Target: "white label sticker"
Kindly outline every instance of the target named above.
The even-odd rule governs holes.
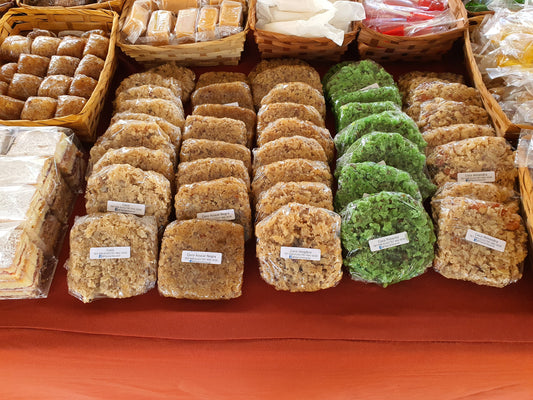
[[[224,105],[230,106],[234,106],[239,107],[239,103],[237,102],[230,102],[232,103],[227,103]]]
[[[222,264],[222,253],[212,252],[188,251],[184,250],[182,253],[181,261],[187,263],[192,263],[213,264]]]
[[[496,238],[470,229],[468,229],[465,239],[470,242],[478,244],[483,246],[500,252],[504,252],[506,246],[506,242],[502,240]]]
[[[107,212],[114,212],[130,214],[141,215],[145,215],[145,204],[140,204],[123,202],[113,201],[107,201]]]
[[[200,219],[216,220],[223,221],[231,221],[235,220],[235,213],[234,209],[227,209],[223,210],[209,212],[197,213],[197,218]]]
[[[372,89],[376,89],[380,87],[378,83],[373,83],[375,84],[372,84],[368,86],[361,89],[359,90],[363,91]]]
[[[369,240],[369,245],[372,252],[383,250],[389,248],[395,247],[409,243],[407,232],[404,231],[400,233],[387,236],[375,239]]]
[[[131,251],[129,246],[127,247],[100,247],[90,248],[90,259],[125,259],[130,258]]]
[[[386,166],[387,165],[385,161],[383,160],[382,160],[376,164],[379,164],[377,165]]]
[[[294,247],[287,247],[281,246],[280,256],[283,258],[288,259],[301,260],[320,261],[321,257],[321,250],[319,249],[308,248]]]
[[[475,182],[488,183],[495,182],[495,171],[485,171],[484,172],[480,172],[458,173],[457,176],[457,181],[460,183],[471,182]]]

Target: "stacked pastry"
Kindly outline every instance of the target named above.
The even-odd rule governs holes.
[[[251,209],[249,200],[251,160],[250,147],[254,139],[256,116],[253,107],[251,91],[245,74],[234,72],[207,72],[200,75],[191,99],[193,114],[186,118],[176,182],[177,190],[175,201],[176,220],[167,227],[163,239],[158,272],[159,278],[158,285],[160,294],[169,297],[199,299],[229,299],[241,296],[244,265],[244,244],[252,235]]]
[[[59,128],[6,128],[0,131],[0,168],[2,172],[0,179],[0,298],[27,298],[46,297],[57,262],[56,257],[61,245],[76,194],[80,191],[84,170],[84,164],[72,131]]]
[[[253,175],[252,190],[256,213],[257,256],[259,260],[261,277],[278,290],[297,291],[314,291],[335,286],[342,277],[342,262],[339,233],[340,219],[333,211],[331,184],[332,177],[328,163],[334,158],[334,145],[329,132],[325,127],[325,102],[318,73],[304,61],[294,59],[262,60],[249,75],[253,90],[254,106],[258,108],[257,127],[257,147],[253,151]]]
[[[69,291],[86,303],[100,297],[123,298],[143,293],[155,286],[157,269],[158,233],[162,233],[169,220],[172,205],[174,174],[184,118],[182,99],[188,99],[194,87],[195,75],[191,70],[172,64],[165,64],[143,73],[134,74],[122,81],[117,90],[114,104],[115,112],[108,130],[97,140],[90,153],[90,173],[87,180],[86,199],[86,208],[88,215],[76,220],[70,236],[71,250],[68,277]]]
[[[517,173],[515,168],[513,150],[503,137],[496,137],[478,91],[462,83],[462,77],[452,74],[429,73],[416,71],[402,76],[398,82],[404,94],[406,112],[415,118],[428,143],[427,162],[430,175],[439,188],[432,201],[433,215],[438,227],[438,249],[434,264],[435,270],[449,278],[468,280],[479,284],[501,287],[520,279],[522,272],[522,263],[526,255],[526,233],[518,211],[517,195],[513,191]]]
[[[6,38],[0,47],[0,54],[3,64],[0,68],[0,118],[7,120],[42,120],[80,113],[96,87],[108,53],[109,41],[107,34],[101,30],[89,31],[74,37],[73,32],[63,33],[37,29],[30,32],[27,36],[13,35]]]

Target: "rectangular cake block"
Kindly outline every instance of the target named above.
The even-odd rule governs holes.
[[[162,295],[168,297],[213,300],[235,298],[241,296],[244,265],[244,235],[242,226],[228,221],[221,221],[192,219],[194,220],[176,221],[168,225],[163,236],[158,271],[158,289]]]
[[[276,289],[294,292],[309,291],[315,291],[336,286],[342,277],[342,253],[340,239],[340,230],[341,220],[338,215],[326,209],[295,203],[289,203],[276,211],[256,225],[256,232],[257,241],[256,250],[262,278]]]
[[[493,202],[489,202],[461,197],[447,198],[441,202],[438,225],[437,251],[433,267],[436,271],[448,278],[470,281],[480,285],[503,287],[518,280],[522,277],[522,270],[523,262],[527,254],[527,236],[523,223],[514,206]]]
[[[218,83],[202,87],[194,91],[191,97],[192,106],[195,107],[204,104],[231,104],[236,103],[238,106],[254,110],[251,91],[249,86],[243,82],[227,82],[225,83]]]
[[[249,189],[250,185],[250,177],[247,169],[242,161],[226,158],[207,158],[194,161],[179,163],[176,175],[176,187],[197,182],[206,181],[227,177],[234,177],[242,180]]]
[[[195,219],[195,218],[204,219],[225,220],[234,222],[243,226],[244,230],[245,240],[250,239],[252,234],[252,226],[250,202],[247,185],[239,179],[232,177],[228,177],[209,181],[199,182],[187,185],[181,185],[175,198],[176,220]]]
[[[245,124],[241,121],[228,118],[221,118],[197,115],[187,116],[183,136],[183,140],[190,139],[202,139],[223,141],[240,145],[247,146],[248,138]]]
[[[70,233],[70,257],[67,262],[68,270],[67,280],[69,291],[72,295],[86,303],[99,298],[127,298],[145,293],[155,286],[157,271],[158,242],[156,221],[153,216],[138,217],[130,214],[112,213],[102,214],[98,213],[77,218]]]
[[[325,123],[324,119],[318,111],[314,107],[303,104],[301,104],[290,102],[285,102],[283,103],[275,103],[263,105],[259,110],[257,114],[257,133],[259,134],[271,123],[281,118],[296,118],[304,121],[308,121],[320,127],[325,127]]]
[[[124,205],[118,205],[108,202],[116,202],[133,204],[138,205],[128,212],[138,215],[154,216],[160,229],[167,224],[171,208],[171,191],[170,182],[161,174],[151,171],[144,171],[126,164],[115,164],[103,168],[89,177],[85,196],[86,200],[86,209],[89,214],[94,213],[112,211],[122,212]]]
[[[228,158],[242,161],[250,172],[251,170],[251,151],[246,147],[242,145],[215,140],[197,139],[188,139],[183,142],[180,153],[180,162],[188,162],[208,158]]]

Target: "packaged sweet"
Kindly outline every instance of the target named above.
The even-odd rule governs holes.
[[[70,233],[70,256],[67,262],[68,273],[67,278],[69,293],[86,303],[101,298],[127,298],[145,293],[155,286],[157,274],[157,260],[158,248],[157,229],[155,218],[150,216],[140,217],[130,214],[110,213],[83,216],[76,219]]]
[[[185,121],[182,108],[171,101],[155,98],[144,98],[146,99],[128,100],[124,100],[121,104],[117,104],[116,112],[120,113],[121,112],[142,113],[162,118],[176,126],[183,127]]]
[[[260,108],[257,114],[257,132],[259,134],[271,123],[281,118],[295,118],[301,120],[310,122],[317,126],[324,128],[325,126],[325,122],[323,118],[315,108],[311,106],[289,102],[279,103],[266,104]]]
[[[67,95],[73,78],[65,75],[51,75],[44,78],[39,87],[38,92],[38,96],[51,97],[56,99],[60,96]]]
[[[198,78],[195,89],[198,89],[202,87],[208,86],[212,84],[222,83],[237,82],[241,82],[245,83],[249,86],[249,82],[246,74],[240,72],[218,71],[209,71],[201,74]]]
[[[37,96],[38,90],[43,80],[42,78],[29,74],[25,74],[15,73],[11,82],[8,89],[8,96],[14,99],[23,100],[25,101],[28,97]]]
[[[204,220],[195,219],[183,221],[175,221],[168,225],[163,236],[158,271],[158,287],[159,293],[166,297],[185,298],[200,300],[218,300],[235,298],[241,296],[244,267],[244,238],[242,226],[229,221]]]
[[[117,95],[114,101],[114,107],[115,109],[119,108],[124,101],[129,100],[152,99],[161,99],[170,101],[183,110],[183,105],[180,97],[176,96],[174,91],[166,87],[148,84],[146,85],[136,86],[121,92]]]
[[[5,95],[0,95],[0,119],[9,120],[16,120],[20,119],[20,115],[24,106],[25,102]]]
[[[338,186],[335,197],[335,210],[340,213],[350,202],[363,198],[367,195],[375,194],[383,191],[405,193],[409,195],[415,200],[422,201],[422,198],[416,182],[410,174],[394,167],[369,161],[367,162],[354,163],[345,165],[341,170],[338,179]]]
[[[18,35],[10,35],[5,38],[0,46],[0,55],[4,61],[9,62],[17,62],[21,54],[31,54],[31,48],[32,40],[24,36]]]
[[[261,106],[268,104],[289,102],[313,106],[325,119],[326,109],[324,96],[317,90],[305,83],[301,82],[290,82],[275,85],[261,101]]]
[[[218,31],[221,38],[223,38],[240,32],[244,29],[242,28],[243,18],[243,6],[239,1],[223,0],[220,6],[220,12],[218,24]]]
[[[245,124],[241,121],[228,118],[221,118],[197,115],[187,116],[183,135],[183,139],[203,139],[224,141],[247,146],[248,138]]]
[[[435,147],[443,144],[475,137],[488,136],[496,136],[496,133],[493,127],[489,125],[469,124],[454,124],[427,130],[423,134],[424,140],[427,142],[426,155],[431,154]]]
[[[105,60],[107,56],[108,51],[110,42],[109,38],[105,35],[102,35],[98,33],[90,33],[87,39],[87,41],[83,52],[83,56],[90,54],[100,58],[100,59]]]
[[[398,89],[394,86],[384,86],[380,87],[372,87],[351,92],[337,96],[333,104],[333,109],[335,114],[340,113],[340,107],[345,104],[354,102],[365,103],[369,103],[387,101],[391,101],[401,107],[402,103],[402,99]]]
[[[147,72],[157,74],[165,78],[173,78],[175,81],[174,85],[181,87],[183,102],[188,101],[191,94],[195,87],[196,74],[190,69],[173,62],[169,62],[150,68]],[[151,83],[150,81],[145,83]]]
[[[196,29],[196,41],[198,42],[215,40],[219,38],[219,34],[216,29],[219,16],[219,9],[216,7],[205,6],[200,9],[198,16],[197,24]]]
[[[458,74],[446,72],[422,71],[417,70],[406,73],[402,75],[398,78],[398,87],[401,93],[406,95],[422,83],[427,82],[431,82],[438,81],[452,83],[464,83],[464,77]]]
[[[101,73],[104,67],[105,60],[91,54],[87,54],[81,59],[76,70],[75,71],[75,75],[83,75],[88,76],[98,81]]]
[[[228,177],[234,177],[243,181],[248,188],[250,188],[250,178],[248,170],[242,161],[228,158],[206,158],[188,162],[179,163],[176,175],[176,187],[197,182],[208,181]]]
[[[195,8],[199,6],[199,0],[156,0],[157,5],[159,9],[163,10],[167,10],[172,12],[178,14],[178,12],[186,9]]]
[[[245,82],[227,82],[208,85],[195,90],[191,97],[192,106],[195,107],[204,104],[231,104],[236,103],[238,106],[247,108],[254,110],[250,88]]]
[[[63,95],[58,96],[58,100],[55,117],[61,117],[71,115],[75,115],[81,113],[87,101],[87,99],[77,96]]]
[[[389,285],[413,278],[422,274],[431,266],[434,258],[434,246],[436,239],[433,229],[433,225],[422,204],[407,194],[384,191],[349,203],[341,213],[342,222],[341,227],[341,234],[342,244],[345,251],[344,264],[348,269],[353,280],[375,283],[385,287]]]
[[[18,70],[18,63],[14,62],[15,63],[7,63],[1,66],[0,69],[0,79],[5,82],[9,84],[11,81],[14,75]]]
[[[177,14],[177,18],[176,23],[174,29],[174,40],[177,44],[186,43],[191,43],[195,42],[196,38],[196,24],[198,16],[199,10],[198,8],[190,8],[186,9],[181,9]]]
[[[269,59],[261,59],[252,69],[249,73],[248,76],[249,81],[252,82],[258,74],[266,70],[282,66],[293,66],[297,65],[304,66],[311,66],[307,61],[297,58],[271,58]]]
[[[295,203],[289,203],[271,214],[256,225],[256,251],[262,278],[276,289],[294,292],[311,292],[336,286],[342,277],[342,252],[340,242],[340,216],[326,209]]]
[[[150,2],[136,0],[133,3],[129,14],[125,20],[124,24],[121,28],[122,34],[129,43],[135,44],[139,38],[146,30],[150,16],[151,8],[149,5]]]
[[[68,95],[73,96],[82,97],[88,100],[92,95],[99,81],[89,76],[83,75],[75,75],[72,80],[69,88]]]
[[[339,112],[336,116],[337,122],[337,129],[341,130],[348,126],[351,123],[362,118],[367,117],[374,114],[378,114],[387,111],[402,111],[393,101],[381,101],[383,102],[359,103],[348,103],[341,106]]]
[[[242,161],[248,170],[251,172],[252,168],[251,157],[251,151],[243,145],[216,140],[198,139],[187,139],[183,141],[180,152],[180,162],[188,162],[208,158],[229,158]]]
[[[175,206],[177,220],[196,219],[205,219],[230,221],[242,225],[244,229],[244,237],[245,241],[251,238],[252,234],[252,222],[250,202],[247,185],[241,180],[233,177],[227,177],[213,180],[198,182],[180,186],[175,197],[174,207]]]
[[[42,77],[46,76],[47,70],[49,65],[50,59],[46,57],[36,55],[26,54],[21,54],[18,61],[17,71],[18,73],[35,75],[36,76]]]
[[[70,56],[75,57],[81,59],[83,56],[83,52],[88,39],[75,36],[67,36],[62,38],[62,39],[58,46],[56,54],[63,56]]]
[[[21,112],[20,119],[25,120],[29,120],[33,121],[40,120],[44,120],[54,118],[56,112],[57,104],[57,100],[53,98],[49,97],[29,97],[25,102],[24,106]]]
[[[175,24],[175,18],[171,11],[163,10],[158,10],[153,12],[152,11],[148,25],[145,38],[147,43],[153,45],[169,45],[171,31]]]

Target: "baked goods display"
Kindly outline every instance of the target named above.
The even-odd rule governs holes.
[[[41,31],[38,36],[28,35],[29,36],[16,35],[8,36],[0,46],[0,56],[3,63],[0,78],[3,82],[0,101],[5,107],[1,107],[0,118],[6,120],[44,120],[80,113],[96,87],[107,56],[110,42],[104,31],[92,32],[85,36],[83,32],[59,32]],[[73,36],[77,33],[81,36]]]
[[[0,221],[0,298],[5,299],[46,297],[57,263],[57,256],[62,243],[76,195],[80,192],[84,171],[84,162],[73,132],[65,128],[48,127],[32,128],[4,127],[0,132]]]
[[[156,46],[212,41],[242,32],[245,21],[244,15],[247,10],[247,2],[243,0],[225,0],[221,1],[205,0],[134,0],[131,4],[129,11],[120,28],[122,36],[126,42],[133,44],[140,44]]]

